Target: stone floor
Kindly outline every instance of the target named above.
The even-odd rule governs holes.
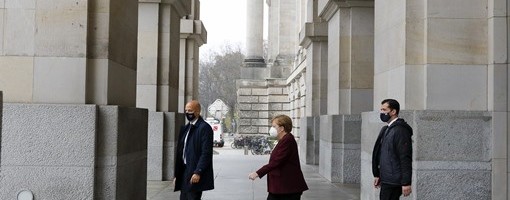
[[[267,196],[266,177],[252,181],[247,178],[249,173],[256,170],[268,162],[270,156],[266,155],[245,155],[243,150],[232,149],[226,145],[226,147],[213,149],[218,153],[213,156],[215,179],[215,189],[203,193],[203,200],[265,200]],[[317,169],[308,165],[301,165],[309,190],[303,193],[302,200],[353,200],[360,199],[359,194],[359,184],[332,184],[317,173]],[[179,192],[173,192],[173,186],[171,182],[165,181],[149,181],[147,184],[147,199],[152,200],[177,200],[179,196]]]

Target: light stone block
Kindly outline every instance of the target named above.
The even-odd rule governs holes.
[[[454,170],[426,170],[416,172],[416,180],[427,180],[422,183],[415,184],[416,189],[412,190],[416,194],[416,199],[457,199],[470,200],[491,199],[491,171]],[[462,180],[464,177],[464,181],[459,182],[458,180]],[[469,177],[469,179],[465,179],[465,177]]]
[[[108,58],[109,44],[109,32],[110,26],[109,28],[110,18],[110,13],[97,11],[98,12],[91,12],[89,16],[89,22],[87,46],[87,57],[94,59],[104,59]],[[95,1],[96,5],[99,2],[109,2],[107,1]],[[102,8],[96,8],[99,10]]]
[[[447,1],[437,0],[428,0],[427,3],[427,16],[430,18],[486,18],[488,13],[487,12],[488,1],[467,0],[451,0]]]
[[[493,150],[492,151],[492,158],[495,159],[507,159],[508,133],[507,127],[508,119],[508,113],[506,112],[492,112],[492,134],[493,136],[491,145]]]
[[[507,17],[496,17],[488,19],[488,39],[489,37],[488,44],[488,55],[489,63],[507,63],[507,53],[508,49],[507,45],[508,41],[507,26]]]
[[[279,94],[284,94],[282,93],[283,89],[281,88],[275,88],[272,87],[267,89],[268,90],[267,93],[268,95]]]
[[[158,32],[139,32],[138,41],[139,45],[138,46],[138,50],[137,73],[137,84],[157,84],[157,75],[158,69],[157,71],[158,65],[157,59],[158,53],[157,54],[158,46]]]
[[[287,102],[289,101],[289,97],[286,95],[284,96],[269,96],[268,99],[269,102]]]
[[[492,184],[491,193],[491,199],[506,199],[508,193],[507,189],[508,187],[507,176],[503,176],[501,175],[507,174],[508,165],[507,160],[506,158],[502,159],[494,159],[492,162],[492,173],[491,186]]]
[[[425,64],[427,58],[425,54],[426,48],[425,49],[426,44],[425,37],[426,32],[425,29],[425,19],[421,18],[408,18],[406,22],[406,27],[405,33],[406,37],[405,44],[405,57],[407,65],[421,65]]]
[[[507,12],[507,4],[508,4],[506,0],[489,0],[488,3],[488,16],[489,18],[499,16],[506,16]]]
[[[269,118],[269,112],[259,112],[259,118],[265,118],[265,119]]]
[[[261,110],[266,111],[268,110],[268,104],[252,104],[252,108],[251,109],[255,111]]]
[[[149,112],[148,137],[148,147],[147,152],[148,150],[147,167],[147,180],[153,180],[162,181],[163,177],[163,145],[164,117],[163,113],[159,112],[154,112]]]
[[[269,103],[269,97],[267,96],[259,96],[258,101],[260,103]]]
[[[34,56],[35,26],[35,10],[12,9],[6,9],[4,14],[3,47],[3,53],[6,55]]]
[[[237,96],[238,95],[242,96],[251,95],[251,89],[247,88],[239,88],[237,92]]]
[[[35,57],[34,62],[34,82],[33,101],[40,103],[76,103],[81,104],[85,103],[86,67],[86,58],[44,57]]]
[[[5,28],[4,24],[5,18],[5,8],[4,10],[1,6],[0,9],[0,30],[4,30]],[[4,40],[3,42],[4,35],[4,31],[1,31],[0,34],[0,56],[3,56],[4,54]]]
[[[4,90],[4,102],[32,102],[33,84],[33,57],[4,57],[0,56],[0,90]]]
[[[488,162],[491,158],[492,135],[491,122],[492,124],[491,116],[485,112],[451,111],[423,111],[415,114],[416,123],[412,128],[418,133],[428,133],[426,134],[416,134],[414,139],[415,143],[415,156],[416,160],[435,161],[477,161]]]
[[[426,103],[427,109],[440,110],[486,110],[488,106],[487,101],[487,65],[428,65],[426,70],[427,72],[427,101]]]
[[[155,85],[137,85],[137,89],[136,96],[137,94],[136,101],[136,107],[141,108],[145,108],[151,111],[156,111],[157,103],[157,86]]]
[[[41,166],[2,166],[2,179],[0,182],[2,189],[0,192],[0,197],[3,199],[17,199],[17,194],[23,190],[30,190],[36,198],[41,199],[92,199],[94,186],[94,167],[92,166],[85,167],[55,166],[51,167]]]
[[[374,38],[374,63],[378,63],[374,65],[374,74],[378,74],[396,67],[405,65],[406,61],[406,25],[404,21],[392,27],[385,27],[385,29],[379,30],[377,28],[377,24],[375,29]],[[376,24],[378,23],[378,16],[376,16]],[[381,18],[385,18],[383,15]]]
[[[493,111],[507,111],[508,100],[507,98],[508,90],[507,83],[508,79],[507,77],[508,71],[507,64],[489,64],[488,67],[488,110]]]
[[[29,188],[38,198],[45,199],[76,198],[85,199],[92,196],[94,188],[95,149],[96,143],[96,106],[90,105],[47,105],[25,104],[4,104],[2,134],[1,170],[2,174],[0,199],[13,199],[20,190]]]
[[[351,91],[351,112],[348,114],[360,114],[360,113],[372,110],[373,100],[373,89],[356,89]]]
[[[62,56],[75,57],[86,57],[86,53],[88,19],[87,0],[78,0],[74,1],[60,0],[48,0],[47,2],[36,4],[36,8],[35,19],[37,30],[35,33],[35,56],[41,56],[58,57]]]
[[[252,94],[250,95],[254,95],[261,96],[266,95],[268,94],[267,90],[268,90],[267,88],[261,89],[263,88],[253,88],[252,90]]]
[[[35,9],[36,1],[37,0],[5,0],[1,2],[3,3],[1,4],[5,4],[5,8],[15,8],[20,9],[31,10]],[[6,1],[5,2],[5,3],[2,2]]]
[[[237,107],[240,111],[249,110],[251,110],[251,104],[238,104]]]
[[[486,18],[480,19],[428,19],[427,32],[427,63],[436,63],[440,64],[444,63],[455,64],[483,64],[487,63],[487,53],[488,43],[487,39],[488,29],[487,31],[488,21]]]
[[[414,110],[425,110],[426,92],[426,69],[424,65],[406,65],[405,72],[405,79],[407,80],[405,84],[405,109]],[[377,102],[377,107],[379,104],[382,99]]]

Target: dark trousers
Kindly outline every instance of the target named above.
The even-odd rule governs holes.
[[[268,200],[300,200],[302,193],[298,193],[284,194],[275,194],[269,193],[267,199]]]
[[[192,191],[187,192],[181,191],[180,196],[180,200],[200,200],[202,195],[202,191],[198,192],[190,192]]]
[[[399,200],[399,199],[402,194],[402,186],[389,185],[385,184],[381,184],[380,199],[381,200]]]

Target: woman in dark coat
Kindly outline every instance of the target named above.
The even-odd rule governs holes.
[[[257,177],[261,178],[267,174],[268,195],[267,200],[299,200],[303,191],[308,190],[300,165],[297,144],[291,132],[292,128],[292,122],[289,116],[283,115],[278,115],[271,120],[272,126],[270,130],[270,134],[277,137],[278,143],[270,155],[269,163],[265,165],[255,172],[250,173],[249,178],[254,181]]]

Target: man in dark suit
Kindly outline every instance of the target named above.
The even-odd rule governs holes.
[[[174,172],[175,177],[174,181],[175,187],[175,191],[181,191],[180,200],[200,200],[203,191],[214,189],[213,166],[212,159],[213,135],[213,131],[209,124],[205,122],[200,115],[201,107],[198,101],[194,100],[186,104],[185,109],[186,118],[190,122],[185,126],[181,127],[175,158],[175,168]]]
[[[398,200],[403,193],[404,198],[411,194],[412,172],[412,140],[413,130],[404,119],[398,117],[400,106],[397,100],[391,99],[386,99],[381,102],[380,116],[380,120],[389,124],[382,128],[374,146],[372,162],[372,167],[374,178],[374,187],[381,188],[380,195],[380,200]]]

